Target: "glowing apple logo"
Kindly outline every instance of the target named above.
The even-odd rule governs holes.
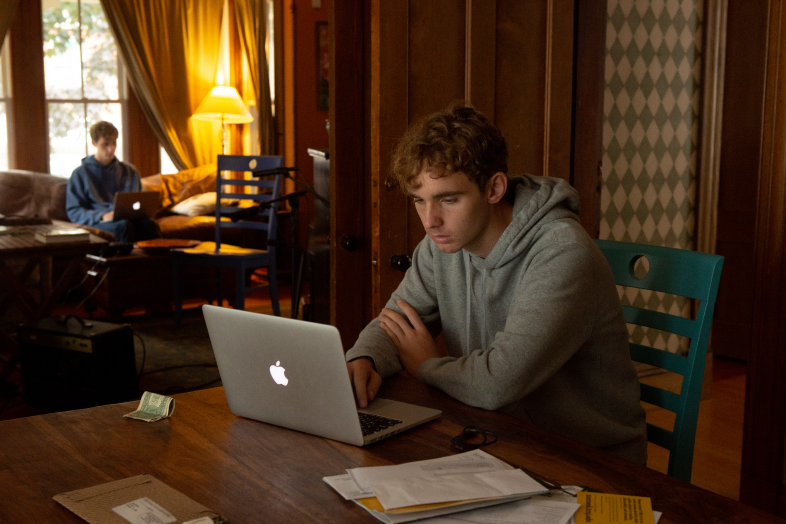
[[[132,208],[135,210],[139,210],[141,207],[141,203],[138,201],[132,205]]]
[[[270,373],[273,379],[277,384],[286,386],[288,384],[288,380],[285,374],[285,368],[280,366],[280,361],[277,361],[275,365],[270,365]]]

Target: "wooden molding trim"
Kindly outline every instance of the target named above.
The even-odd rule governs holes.
[[[13,120],[13,147],[14,168],[49,173],[48,134],[48,118],[45,97],[45,84],[41,0],[21,0],[9,32],[11,57],[11,113]],[[37,41],[40,45],[30,45]]]
[[[559,64],[572,64],[574,60],[574,4],[572,0],[548,0],[547,5],[545,64],[544,107],[543,164],[543,175],[558,177],[570,182],[571,134],[573,115],[573,69]]]
[[[364,95],[364,0],[347,0],[338,7],[335,2],[330,2],[330,45],[331,51],[329,116],[331,125],[329,140],[330,150],[330,321],[339,330],[345,349],[353,345],[364,325],[364,300],[368,294],[363,291],[366,281],[358,276],[364,274],[364,264],[368,263],[368,247],[361,244],[354,252],[343,248],[340,241],[343,236],[363,239],[365,227],[365,156]]]
[[[576,56],[574,62],[573,74],[576,81],[573,96],[573,120],[571,142],[572,159],[570,169],[571,183],[579,193],[581,205],[580,220],[583,227],[592,238],[597,238],[599,233],[600,215],[601,167],[603,155],[603,101],[605,85],[605,72],[607,8],[604,2],[577,2],[575,20]]]
[[[496,44],[496,0],[466,0],[466,4],[465,99],[486,116],[493,125],[494,121],[495,101],[496,58],[495,54]]]
[[[786,11],[783,0],[772,0],[769,4],[767,51],[764,97],[763,124],[756,233],[753,328],[752,339],[747,378],[740,501],[774,513],[778,510],[780,490],[773,487],[783,485],[784,451],[786,436],[786,382],[782,379],[786,370],[786,354],[783,350],[786,336],[782,328],[786,307],[783,301],[784,291],[784,262],[786,207],[786,107],[780,102],[786,98]],[[761,486],[770,486],[774,489],[761,490]]]
[[[703,68],[702,117],[699,142],[700,156],[696,174],[697,182],[697,235],[696,250],[707,253],[715,253],[716,246],[722,121],[723,110],[724,76],[728,0],[707,0],[705,7]]]

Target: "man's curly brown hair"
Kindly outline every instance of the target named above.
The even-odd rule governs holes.
[[[405,193],[419,186],[416,180],[423,171],[434,177],[443,177],[458,173],[462,173],[475,183],[483,194],[488,180],[497,172],[508,173],[508,154],[506,142],[499,129],[492,125],[482,113],[471,107],[458,105],[433,114],[409,127],[403,137],[399,140],[392,156],[390,174]]]

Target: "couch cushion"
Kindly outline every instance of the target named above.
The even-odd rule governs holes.
[[[54,220],[68,221],[65,209],[66,190],[68,179],[37,172],[17,170],[0,171],[0,213],[7,216],[45,217]]]
[[[181,171],[175,174],[157,175],[142,178],[143,189],[147,191],[158,191],[161,196],[162,209],[167,210],[176,204],[192,196],[206,192],[215,191],[215,180],[217,169],[216,164],[208,164],[195,168]]]

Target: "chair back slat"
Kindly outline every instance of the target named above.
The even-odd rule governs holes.
[[[664,429],[658,426],[648,424],[647,431],[647,435],[648,441],[666,449],[672,449],[675,443],[674,434],[670,431]]]
[[[641,384],[641,400],[648,403],[655,405],[676,413],[683,408],[684,397],[664,389],[646,384]]]
[[[675,412],[674,429],[670,431],[648,423],[648,441],[670,450],[668,475],[690,482],[698,411],[711,324],[724,257],[697,252],[661,247],[602,240],[595,240],[611,267],[617,285],[660,292],[698,300],[695,320],[630,306],[623,306],[626,322],[690,338],[687,357],[635,343],[630,343],[631,359],[682,375],[682,384],[679,395],[651,385],[641,384],[641,400]],[[636,275],[635,265],[643,256],[650,265],[645,276]]]
[[[277,168],[283,166],[283,157],[277,156],[263,156],[219,155],[217,161],[215,226],[215,239],[216,249],[220,249],[221,243],[221,229],[228,228],[259,230],[267,231],[267,240],[276,240],[277,227],[278,203],[273,203],[268,208],[251,218],[234,222],[227,220],[221,220],[221,213],[233,208],[221,205],[221,199],[229,199],[250,202],[256,204],[279,198],[281,189],[281,175],[275,175],[271,178],[231,179],[222,177],[222,173],[226,171],[243,172],[253,172]],[[238,193],[233,190],[231,186],[255,187],[259,190],[270,191],[265,193]],[[267,251],[273,251],[274,247],[268,246]]]
[[[683,356],[654,348],[630,342],[630,348],[632,360],[660,368],[665,369],[684,376],[690,372],[692,363],[689,359]]]
[[[623,306],[623,310],[625,317],[627,323],[635,324],[641,326],[648,327],[690,338],[692,339],[697,336],[701,326],[693,320],[661,312],[630,306]]]
[[[273,198],[271,194],[256,194],[234,193],[224,193],[221,198],[228,199],[233,199],[246,200],[258,202],[264,202],[269,200]]]

